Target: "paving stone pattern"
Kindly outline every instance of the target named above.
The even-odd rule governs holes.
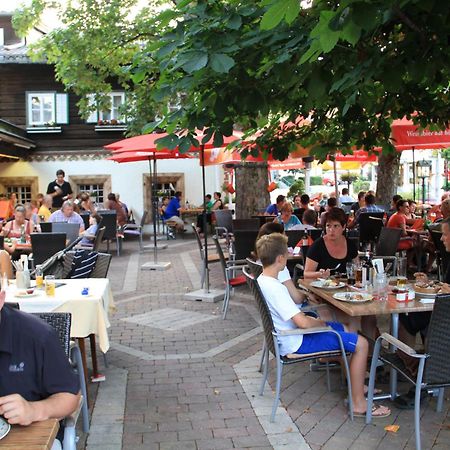
[[[111,317],[109,363],[106,382],[100,386],[92,420],[92,430],[85,448],[146,450],[251,448],[256,449],[389,449],[414,448],[413,411],[400,411],[393,407],[393,415],[367,426],[362,419],[349,420],[344,402],[346,391],[342,386],[339,373],[332,372],[332,392],[327,392],[324,372],[310,372],[308,364],[295,364],[284,369],[281,400],[275,424],[271,424],[268,419],[273,398],[272,388],[267,387],[263,398],[256,394],[261,375],[257,372],[262,344],[262,335],[257,310],[246,286],[238,288],[231,300],[226,321],[221,319],[221,304],[195,302],[184,299],[184,293],[200,288],[200,258],[195,240],[185,237],[174,241],[158,255],[161,261],[171,261],[172,267],[166,271],[140,271],[140,265],[153,259],[152,252],[138,253],[137,241],[125,241],[123,255],[113,257],[109,275],[117,304],[117,312]],[[449,403],[446,399],[443,413],[435,413],[435,399],[430,399],[422,409],[423,449],[448,449],[450,440]],[[211,265],[211,283],[213,288],[223,288],[223,276],[219,265]],[[400,424],[398,433],[388,433],[383,428],[389,424]],[[274,388],[274,369],[268,380]],[[98,437],[108,436],[108,441]]]

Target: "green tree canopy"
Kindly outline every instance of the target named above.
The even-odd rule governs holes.
[[[79,0],[76,7],[69,6],[60,12],[65,27],[49,33],[37,47],[55,67],[58,78],[69,88],[80,94],[94,91],[100,93],[111,90],[111,76],[115,78],[133,94],[131,105],[135,118],[133,131],[138,132],[145,121],[144,133],[159,127],[172,132],[179,128],[208,128],[206,139],[214,135],[216,143],[221,144],[223,135],[229,135],[236,124],[250,134],[259,129],[260,148],[282,160],[299,145],[312,149],[321,159],[338,149],[347,154],[353,147],[371,150],[375,145],[391,151],[390,128],[392,120],[406,116],[422,126],[444,127],[448,122],[450,60],[448,40],[450,33],[450,2],[437,0],[304,0],[183,0],[171,3],[157,13],[155,8],[148,8],[129,16],[137,0]],[[17,28],[24,32],[36,19],[50,0],[34,0],[31,7],[16,16]],[[172,137],[162,144],[188,148],[193,137],[189,135],[180,139]],[[382,164],[396,159],[379,158]],[[256,148],[241,151],[244,156]],[[179,106],[174,109],[168,107],[169,102]],[[309,119],[306,127],[300,118]]]

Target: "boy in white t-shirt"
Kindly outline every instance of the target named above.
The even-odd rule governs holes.
[[[367,404],[364,394],[364,381],[366,370],[368,350],[368,344],[365,338],[354,333],[347,332],[343,325],[337,322],[325,322],[319,319],[308,316],[301,312],[290,296],[288,290],[278,279],[279,273],[285,268],[288,254],[287,243],[287,237],[281,234],[275,233],[261,237],[256,243],[256,251],[264,267],[263,273],[258,277],[258,283],[269,308],[276,331],[329,326],[338,332],[342,339],[345,349],[353,354],[350,363],[350,374],[352,389],[352,397],[355,416],[365,416]],[[280,350],[282,356],[292,353],[306,354],[322,351],[340,349],[338,338],[334,333],[328,332],[303,335],[279,336]],[[372,413],[373,417],[388,417],[391,412],[389,408],[381,405],[374,407]]]

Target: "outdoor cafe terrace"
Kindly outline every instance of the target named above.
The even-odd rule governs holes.
[[[83,433],[81,423],[76,426],[81,439],[76,448],[99,449],[224,449],[232,448],[338,449],[415,448],[413,411],[401,410],[385,400],[392,410],[391,416],[366,425],[364,419],[350,420],[345,400],[347,392],[339,370],[331,370],[331,392],[327,391],[326,371],[311,371],[310,361],[287,366],[282,379],[280,403],[273,424],[270,419],[275,387],[275,365],[271,358],[269,382],[262,397],[258,393],[262,375],[259,371],[263,338],[261,320],[254,297],[245,284],[236,288],[231,298],[226,319],[222,321],[222,303],[186,300],[185,294],[200,289],[202,263],[197,243],[190,231],[174,240],[158,241],[169,246],[159,252],[159,259],[171,263],[171,267],[164,271],[141,270],[141,266],[154,260],[149,239],[145,238],[146,250],[139,253],[137,241],[124,240],[121,254],[112,258],[108,276],[115,308],[109,310],[108,349],[105,362],[98,353],[98,371],[107,378],[99,383],[88,383],[90,433]],[[449,403],[446,395],[442,412],[436,412],[436,398],[430,396],[421,406],[422,448],[447,449],[450,432],[448,425]],[[220,264],[210,264],[211,290],[223,290],[224,276]],[[382,316],[378,323],[381,332],[389,330],[389,318]],[[377,387],[389,393],[387,377]],[[410,385],[400,381],[399,392],[405,393]],[[88,372],[92,375],[91,355],[87,349]]]

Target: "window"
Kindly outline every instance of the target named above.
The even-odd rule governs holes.
[[[54,132],[61,131],[57,125],[68,123],[68,94],[64,93],[48,92],[27,92],[26,98],[27,106],[27,131],[32,131],[37,128],[46,129],[47,133],[49,129],[54,129]]]
[[[101,131],[102,129],[114,127],[114,129],[119,128],[125,130],[126,128],[124,125],[126,119],[123,115],[122,108],[125,103],[125,92],[113,92],[109,94],[110,104],[109,108],[92,112],[87,119],[88,123],[97,123],[96,131]],[[91,105],[95,102],[95,94],[89,94],[88,98]]]
[[[90,193],[91,197],[93,197],[96,199],[96,203],[103,203],[104,201],[104,184],[103,183],[99,184],[77,184],[78,192],[86,192]]]
[[[174,196],[175,192],[175,188],[173,184],[174,183],[168,182],[166,183],[157,183],[156,186],[156,196],[159,198],[166,196],[170,197]]]
[[[9,198],[9,194],[15,193],[17,197],[17,203],[23,204],[29,202],[31,202],[32,198],[32,190],[31,186],[6,186],[6,190]]]

